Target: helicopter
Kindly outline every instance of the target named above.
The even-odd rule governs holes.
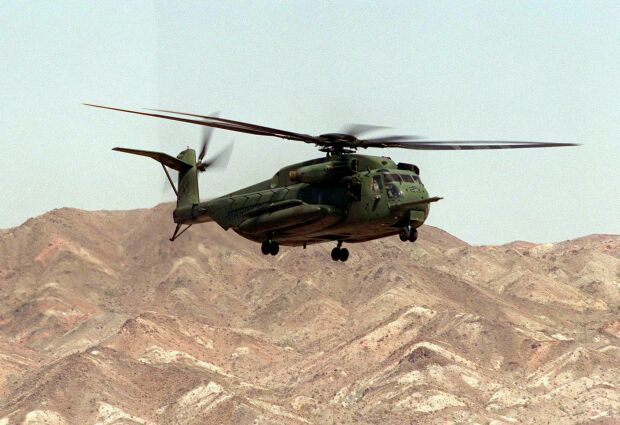
[[[195,149],[187,148],[174,157],[162,152],[116,147],[112,150],[151,158],[160,163],[177,198],[173,219],[176,226],[170,241],[174,241],[194,224],[215,222],[225,230],[231,229],[243,237],[261,244],[261,252],[265,255],[277,255],[281,246],[299,246],[327,242],[337,242],[331,253],[332,260],[346,262],[350,253],[343,243],[357,243],[397,235],[404,242],[415,242],[418,237],[418,229],[428,217],[431,204],[443,199],[436,196],[430,197],[420,177],[420,171],[417,165],[393,161],[390,157],[357,154],[357,149],[376,148],[399,148],[419,150],[451,150],[514,149],[574,146],[578,144],[520,141],[447,141],[427,140],[418,136],[394,135],[370,138],[360,138],[364,133],[383,128],[361,124],[351,125],[343,133],[328,133],[315,136],[222,118],[215,115],[203,115],[156,109],[145,112],[91,104],[83,105],[199,125],[206,127],[198,156]],[[199,196],[198,175],[222,160],[229,152],[224,152],[209,160],[205,160],[212,129],[219,129],[302,142],[316,145],[325,156],[280,168],[271,178],[217,198],[201,202]],[[176,187],[168,169],[176,170],[179,174]]]

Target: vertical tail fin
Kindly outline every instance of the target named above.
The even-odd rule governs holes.
[[[198,170],[196,166],[196,152],[192,149],[186,149],[177,155],[177,159],[183,162],[183,164],[192,164],[192,167],[185,167],[179,171],[178,178],[177,208],[191,206],[199,203]]]

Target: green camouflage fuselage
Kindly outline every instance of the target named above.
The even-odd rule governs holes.
[[[417,167],[407,164],[397,164],[389,158],[354,154],[339,154],[287,166],[276,173],[273,178],[206,202],[199,202],[198,184],[195,167],[179,174],[179,194],[177,206],[174,212],[175,223],[190,224],[214,221],[225,229],[231,229],[248,239],[259,242],[269,239],[284,245],[300,245],[331,241],[360,242],[397,234],[403,226],[419,227],[427,219],[430,203],[438,198],[429,199],[428,194],[420,179]],[[180,153],[177,158],[189,163],[195,163],[195,152],[189,149]]]

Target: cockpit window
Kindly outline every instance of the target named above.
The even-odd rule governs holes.
[[[386,183],[386,184],[390,182],[396,182],[401,183],[402,181],[401,177],[397,174],[391,173],[388,173],[384,174],[384,179]]]
[[[401,174],[400,176],[404,182],[408,183],[412,183],[414,182],[414,178],[410,175],[406,174]]]
[[[396,183],[392,182],[388,182],[390,183],[386,183],[386,190],[388,197],[392,199],[396,199],[403,198],[404,194],[400,189]]]

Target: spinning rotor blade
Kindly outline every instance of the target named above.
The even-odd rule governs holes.
[[[161,112],[195,118],[196,119],[130,110],[90,104],[83,104],[88,106],[177,121],[195,124],[210,128],[216,128],[263,136],[269,136],[315,144],[324,152],[352,152],[359,148],[400,148],[416,150],[456,150],[513,149],[576,146],[579,144],[568,143],[533,142],[521,141],[463,141],[457,140],[447,141],[425,140],[420,136],[412,135],[395,135],[366,139],[358,139],[357,135],[383,127],[358,124],[349,125],[346,130],[349,133],[331,133],[315,136],[283,130],[237,121],[212,116],[186,113],[167,110],[151,110]],[[208,130],[203,133],[203,143],[198,158],[198,163],[204,170],[215,161],[202,162],[207,149],[211,132]]]
[[[268,128],[240,122],[205,116],[197,115],[197,117],[202,117],[202,120],[191,119],[136,111],[118,108],[104,106],[84,103],[84,105],[99,108],[120,111],[140,115],[149,116],[188,123],[234,131],[264,136],[271,136],[285,139],[302,141],[308,143],[324,144],[320,139],[307,135]]]
[[[386,129],[389,127],[372,125],[362,124],[349,124],[342,128],[341,133],[350,135],[356,137],[360,136],[362,134],[372,131]]]
[[[383,143],[406,142],[404,143],[411,142],[421,140],[421,143],[426,142],[423,140],[423,136],[413,135],[392,135],[390,136],[385,136],[376,138],[359,140],[361,141],[358,142],[362,145],[379,144]]]
[[[213,127],[203,127],[201,149],[198,156],[196,166],[200,172],[204,172],[208,167],[221,168],[225,168],[229,161],[232,151],[233,143],[228,144],[225,149],[219,153],[213,158],[207,161],[203,161],[204,157],[205,157],[213,130]],[[219,112],[214,113],[205,117],[205,121],[208,118],[218,118]]]
[[[495,149],[512,149],[535,148],[577,146],[579,144],[569,143],[534,142],[524,141],[441,141],[423,140],[417,141],[405,139],[401,141],[395,140],[391,140],[370,139],[360,141],[359,147],[400,148],[415,150],[472,150]]]
[[[204,129],[203,130],[201,148],[198,156],[198,160],[201,161],[204,157],[206,153],[207,148],[212,131],[212,129],[208,127]]]
[[[213,131],[213,127],[203,127],[201,148],[198,157],[198,161],[200,162],[204,157],[206,153],[211,136]],[[215,118],[220,113],[218,112],[216,112],[210,115]]]
[[[210,116],[166,110],[154,109],[147,109],[153,111],[169,113],[194,117],[202,118],[207,122],[211,121],[224,123],[236,126],[236,128],[229,128],[230,130],[237,131],[242,131],[242,129],[250,130],[265,133],[261,135],[269,135],[288,139],[304,141],[311,143],[315,143],[315,137],[309,135],[282,130],[233,120]],[[207,126],[211,124],[203,124]]]
[[[201,161],[196,167],[201,171],[206,171],[207,168],[225,168],[227,165],[231,156],[233,147],[233,143],[231,143],[226,146],[226,148],[220,152],[211,159],[207,161]]]

